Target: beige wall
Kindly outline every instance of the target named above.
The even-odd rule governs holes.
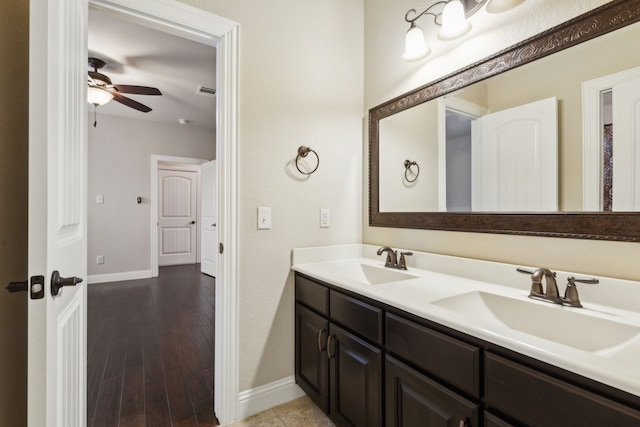
[[[447,43],[438,41],[426,31],[427,39],[434,40],[431,46],[434,51],[426,61],[408,64],[400,59],[406,27],[402,18],[407,10],[416,5],[410,0],[391,2],[384,0],[366,0],[365,5],[365,109],[370,108],[416,87],[427,83],[564,21],[605,3],[605,0],[577,0],[560,2],[548,0],[528,1],[512,11],[499,15],[489,15],[482,11],[472,17],[473,30],[461,40]],[[640,280],[640,270],[635,266],[640,254],[640,245],[629,243],[485,234],[409,230],[367,226],[367,171],[363,174],[364,243],[389,245],[426,251],[558,269]]]
[[[359,242],[361,238],[361,195],[363,68],[363,0],[324,0],[320,2],[307,0],[182,0],[187,3],[240,23],[239,178],[240,272],[239,276],[240,308],[240,390],[250,389],[293,375],[294,349],[293,283],[290,268],[291,248]],[[305,180],[291,164],[300,145],[306,145],[316,150],[320,158],[319,169]],[[256,230],[256,213],[259,206],[272,207],[272,230]],[[331,228],[319,229],[319,211],[322,207],[331,209]]]
[[[0,2],[0,93],[0,179],[0,254],[0,426],[21,426],[26,425],[27,294],[23,293],[9,294],[4,288],[8,282],[27,279],[27,194],[28,134],[28,7],[28,1],[12,0]]]
[[[88,157],[88,275],[94,275],[146,271],[151,270],[150,234],[151,210],[151,154],[211,160],[215,158],[215,132],[202,128],[172,124],[163,124],[151,121],[119,117],[100,114],[98,108],[97,127],[93,127],[94,113],[89,113],[88,140],[89,144]],[[104,255],[104,264],[96,265],[96,255]],[[104,195],[104,203],[96,204],[96,195]],[[141,196],[144,201],[140,204],[136,203],[136,196]],[[127,244],[128,251],[122,251],[122,242]]]

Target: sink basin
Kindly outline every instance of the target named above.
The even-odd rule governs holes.
[[[613,347],[622,344],[638,335],[640,328],[630,325],[589,315],[576,309],[569,309],[565,307],[539,302],[517,299],[480,291],[475,291],[435,301],[434,305],[458,312],[473,319],[490,321],[499,323],[511,329],[586,351],[597,351]]]
[[[345,263],[333,265],[327,273],[332,276],[355,281],[371,285],[381,284],[402,281],[417,277],[402,271],[383,267],[378,267],[366,264],[358,263]]]

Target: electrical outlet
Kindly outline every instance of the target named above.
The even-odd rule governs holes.
[[[258,207],[257,226],[258,229],[271,229],[271,207]]]
[[[330,209],[320,209],[320,227],[323,228],[329,228],[330,224]]]
[[[96,263],[99,264],[104,264],[104,256],[102,255],[98,255],[96,258]]]
[[[96,195],[96,203],[99,204],[103,204],[104,202],[104,195]]]

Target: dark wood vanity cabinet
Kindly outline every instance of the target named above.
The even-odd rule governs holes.
[[[317,281],[296,273],[296,382],[339,426],[439,427],[580,426],[627,427],[640,426],[640,398],[434,323],[386,305]]]
[[[296,343],[295,350],[295,374],[297,383],[307,394],[324,412],[328,413],[329,409],[329,361],[326,350],[326,342],[329,330],[329,323],[326,318],[319,315],[299,304],[296,304],[295,319],[295,339]]]
[[[463,427],[478,426],[480,406],[468,400],[423,374],[392,357],[387,354],[385,362],[385,394],[386,426],[400,427],[423,426]]]
[[[630,426],[640,426],[640,411],[621,404],[558,378],[487,351],[485,358],[485,399],[488,406],[495,409],[524,424],[534,426]]]
[[[325,413],[339,426],[383,426],[382,372],[383,352],[380,347],[382,334],[382,310],[376,307],[328,288],[303,276],[296,275],[296,312],[295,316],[296,352],[295,370],[296,382]]]
[[[327,345],[330,361],[330,404],[329,415],[337,425],[352,426],[382,426],[382,350],[331,323],[330,328],[330,338]]]

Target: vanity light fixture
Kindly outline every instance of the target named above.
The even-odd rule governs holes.
[[[425,15],[432,15],[435,24],[442,27],[437,37],[441,40],[452,40],[467,34],[471,29],[471,24],[466,20],[480,9],[487,2],[487,13],[502,13],[524,3],[525,0],[447,0],[435,2],[422,12],[418,14],[415,9],[410,9],[405,15],[405,21],[411,24],[405,38],[405,50],[402,58],[406,61],[416,61],[427,57],[431,51],[426,45],[423,32],[417,25],[416,21]]]

